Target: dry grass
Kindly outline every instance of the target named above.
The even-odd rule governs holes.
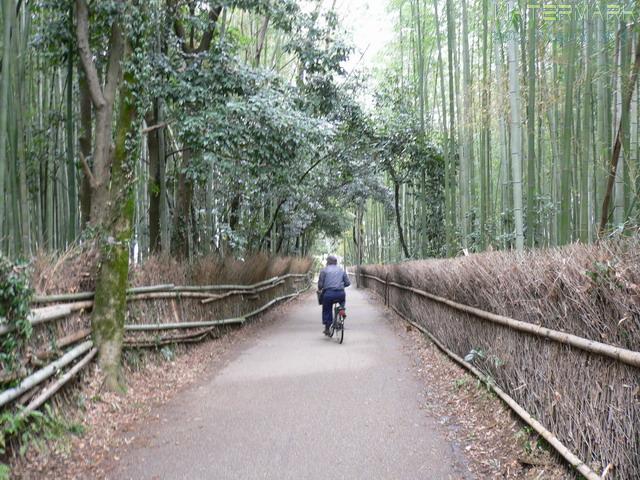
[[[532,336],[464,314],[405,291],[390,288],[389,301],[404,314],[421,323],[448,347],[462,357],[473,349],[484,351],[484,358],[476,361],[477,365],[593,468],[601,470],[610,463],[616,468],[607,478],[640,479],[640,378],[637,370],[609,359]],[[633,350],[640,351],[640,241],[635,238],[598,245],[573,245],[563,248],[520,253],[495,252],[448,260],[419,261],[389,266],[366,266],[364,272],[427,291],[477,308]],[[381,293],[383,288],[378,282],[364,279],[367,286]]]
[[[178,285],[254,284],[266,279],[290,273],[307,273],[312,266],[313,260],[307,257],[270,257],[261,252],[242,259],[209,256],[199,257],[191,263],[182,263],[167,255],[157,255],[149,258],[142,264],[132,268],[130,274],[130,282],[132,286],[141,286],[172,283]],[[98,250],[86,244],[74,246],[61,254],[55,254],[40,252],[36,255],[32,263],[32,284],[37,295],[81,292],[94,290],[98,261]]]

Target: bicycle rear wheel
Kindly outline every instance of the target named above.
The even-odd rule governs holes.
[[[336,334],[336,338],[339,344],[342,344],[344,339],[344,322],[341,318],[340,322],[340,326],[339,330],[337,330]]]

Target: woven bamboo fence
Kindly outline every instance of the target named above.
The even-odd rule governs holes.
[[[128,290],[128,309],[125,327],[124,348],[160,348],[166,345],[188,344],[210,338],[215,338],[257,316],[278,303],[295,297],[310,287],[310,275],[305,273],[288,273],[250,285],[215,285],[177,286],[170,284],[132,288]],[[0,409],[14,408],[22,415],[40,407],[91,362],[97,352],[91,339],[90,313],[93,303],[93,291],[35,297],[33,302],[41,307],[33,309],[29,319],[34,329],[28,348],[23,353],[20,368],[11,372],[0,372],[0,384],[16,384],[0,392]],[[0,336],[11,332],[10,327],[0,318]]]
[[[358,277],[359,285],[374,291],[399,314],[421,328],[444,350],[493,385],[554,438],[569,454],[551,444],[587,478],[599,478],[594,472],[608,471],[607,478],[640,479],[640,296],[640,266],[637,240],[597,246],[572,246],[562,249],[523,253],[489,253],[451,260],[431,260],[384,266],[363,266]]]

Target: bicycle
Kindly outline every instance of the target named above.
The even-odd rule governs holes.
[[[336,335],[336,340],[342,345],[344,338],[344,322],[346,318],[346,309],[339,303],[335,305],[333,315],[333,319],[332,323],[329,328],[329,337],[333,338],[335,332]]]

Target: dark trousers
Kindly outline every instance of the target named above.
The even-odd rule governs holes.
[[[332,306],[336,303],[340,303],[343,307],[345,303],[345,290],[327,290],[323,293],[322,300],[322,321],[325,326],[330,326],[332,322]]]

